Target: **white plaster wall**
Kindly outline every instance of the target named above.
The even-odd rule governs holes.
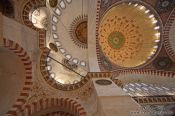
[[[38,62],[39,61],[38,59],[40,54],[38,39],[38,32],[35,31],[26,26],[19,23],[14,20],[9,18],[5,16],[3,16],[3,37],[10,40],[14,41],[14,42],[19,44],[27,53],[29,56],[32,62],[32,73],[33,77],[37,77],[38,75],[37,68],[39,67]]]
[[[116,86],[117,85],[113,82],[112,81],[112,80],[104,78],[104,79],[111,81],[113,83],[110,85],[100,85],[95,82],[95,81],[100,79],[96,78],[93,78],[93,82],[98,96],[125,96],[129,95],[125,93],[120,87]],[[103,78],[99,78],[102,79],[103,79]]]
[[[81,61],[86,62],[86,66],[82,66],[81,68],[85,71],[89,72],[88,57],[88,53],[86,48],[82,48],[76,45],[74,41],[71,39],[73,39],[70,33],[71,29],[72,31],[72,26],[71,26],[75,20],[77,20],[78,17],[85,15],[87,15],[88,5],[88,0],[74,0],[70,2],[72,3],[67,3],[66,0],[64,1],[65,5],[65,8],[61,8],[60,6],[60,2],[64,0],[58,0],[58,4],[57,4],[56,8],[51,8],[48,3],[48,0],[47,3],[47,8],[49,9],[51,17],[50,20],[50,24],[47,31],[47,36],[46,45],[49,46],[49,43],[52,42],[56,41],[61,43],[61,46],[57,47],[60,48],[58,49],[63,48],[65,51],[65,53],[61,53],[60,50],[59,50],[60,54],[56,54],[54,55],[64,56],[68,54],[71,55],[71,59],[69,60],[78,59],[79,65]],[[61,14],[59,16],[55,13],[57,8],[59,9]],[[57,23],[53,21],[53,17],[57,17]],[[55,34],[59,37],[55,39],[53,35]],[[56,30],[53,30],[52,26],[54,25],[56,28]]]
[[[5,16],[3,16],[3,37],[7,39],[12,40],[19,44],[26,50],[24,51],[27,51],[30,57],[33,57],[34,55],[34,51],[35,53],[38,49],[37,45],[38,46],[39,45],[38,42],[37,36],[37,32],[27,27],[26,26],[19,23],[14,20],[9,18]]]
[[[5,113],[15,104],[16,100],[20,94],[20,90],[21,91],[24,84],[25,78],[25,71],[24,66],[20,60],[18,56],[11,51],[6,49],[7,48],[0,47],[0,60],[1,58],[0,65],[0,116],[4,116]]]
[[[114,96],[116,97],[112,96],[105,96],[103,97],[99,97],[99,99],[102,105],[102,109],[104,110],[104,116],[132,116],[131,113],[131,112],[136,111],[140,111],[140,105],[135,102],[131,97],[127,96]]]
[[[100,72],[100,69],[98,63],[96,49],[96,12],[97,4],[97,0],[89,0],[88,13],[88,54],[89,62],[90,72]]]
[[[98,112],[93,116],[131,116],[131,112],[134,111],[139,111],[140,109],[140,105],[135,102],[132,98],[119,87],[114,83],[113,84],[113,81],[111,85],[97,85],[95,81],[99,79],[97,78],[92,80],[94,81],[93,82],[97,93],[98,99]],[[111,79],[106,79],[109,80]]]

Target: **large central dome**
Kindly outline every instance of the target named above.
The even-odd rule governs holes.
[[[158,46],[158,42],[160,41],[160,35],[159,28],[160,28],[157,24],[157,20],[153,14],[150,13],[152,12],[145,7],[145,6],[137,4],[126,3],[122,3],[114,6],[109,9],[104,15],[101,20],[99,27],[99,37],[98,35],[99,43],[101,49],[107,58],[113,63],[118,66],[123,67],[135,67],[143,64],[154,55],[157,50]]]

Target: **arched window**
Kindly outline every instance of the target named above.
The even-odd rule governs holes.
[[[125,85],[124,86],[123,90],[129,94],[131,96],[152,96],[167,95],[175,95],[175,88],[162,86],[162,85],[153,84],[139,83],[129,83]]]

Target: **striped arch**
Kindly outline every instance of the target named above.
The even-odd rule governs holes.
[[[23,87],[19,96],[16,101],[16,102],[12,107],[7,113],[9,115],[17,115],[17,112],[16,111],[22,108],[22,105],[26,102],[26,98],[30,95],[29,94],[32,84],[32,63],[30,59],[30,58],[25,50],[18,44],[11,40],[3,39],[3,41],[4,47],[8,49],[14,53],[19,57],[21,61],[24,65],[25,69],[25,81]]]
[[[91,78],[111,78],[112,76],[112,72],[88,72],[88,76]]]
[[[46,5],[46,0],[25,0],[27,1],[23,7],[22,10],[23,8],[21,15],[22,20],[25,25],[33,29],[38,31],[40,29],[38,29],[35,27],[34,27],[32,23],[29,19],[29,14],[30,12],[33,8],[42,7]]]
[[[56,111],[58,112],[53,112],[42,115],[43,116],[74,116],[72,114],[61,111]]]
[[[46,45],[46,31],[44,30],[39,30],[38,34],[39,42],[39,47],[42,51],[43,47],[44,49]]]
[[[39,48],[41,49],[45,47],[46,46],[45,41],[46,35],[46,31],[44,30],[39,29],[35,27],[29,19],[29,14],[30,12],[33,8],[46,6],[46,0],[25,0],[25,3],[22,4],[24,4],[21,9],[23,9],[21,13],[21,17],[23,24],[24,24],[30,28],[34,29],[34,30],[38,31],[39,44]]]
[[[68,98],[49,98],[45,99],[40,99],[39,101],[28,104],[24,106],[24,110],[23,108],[19,113],[19,115],[26,116],[30,116],[35,113],[38,112],[39,112],[48,108],[57,107],[60,109],[62,109],[60,108],[67,110],[65,111],[67,112],[63,111],[50,112],[47,114],[52,114],[50,115],[48,116],[55,116],[55,115],[51,115],[53,114],[58,113],[58,114],[62,112],[64,114],[69,114],[67,115],[60,115],[63,116],[86,116],[86,112],[84,108],[76,101],[72,100]],[[47,113],[45,114],[42,115],[45,116]]]
[[[96,51],[98,63],[99,67],[102,67],[102,64],[99,58],[100,56],[100,52],[99,54],[100,48],[98,47],[97,46],[99,46],[97,38],[98,38],[98,31],[100,18],[100,14],[99,16],[100,10],[101,0],[97,0],[97,4],[96,13],[96,45],[97,43],[96,48]]]
[[[144,82],[158,84],[164,84],[169,85],[171,84],[172,86],[173,81],[172,81],[175,77],[175,72],[171,71],[156,70],[140,69],[142,70],[136,69],[132,69],[134,70],[122,70],[114,72],[113,73],[112,79],[116,85],[120,86],[118,87],[122,87],[126,84],[132,82]],[[169,80],[168,82],[170,83],[164,82],[168,79]],[[158,79],[161,79],[161,81],[156,80]]]
[[[169,71],[157,70],[152,70],[140,69],[142,70],[136,69],[132,69],[134,70],[122,70],[114,72],[113,73],[113,77],[116,76],[122,75],[135,74],[143,74],[152,75],[159,76],[163,76],[171,78],[175,78],[175,73],[173,71]]]

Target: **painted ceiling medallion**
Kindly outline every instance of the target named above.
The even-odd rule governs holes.
[[[81,48],[87,48],[87,15],[84,15],[77,17],[73,22],[71,25],[70,32],[71,37],[75,44]]]
[[[113,83],[111,81],[104,79],[99,79],[101,80],[96,80],[95,82],[100,85],[111,85]]]
[[[100,48],[103,53],[108,60],[119,67],[127,67],[125,68],[136,67],[142,65],[156,53],[158,47],[154,47],[158,45],[157,44],[156,42],[160,39],[160,33],[159,31],[156,27],[158,22],[156,18],[153,14],[150,13],[153,11],[148,11],[146,7],[141,5],[137,4],[122,3],[122,4],[115,5],[109,9],[105,13],[101,19],[100,22],[98,32],[98,39]]]
[[[122,33],[118,32],[113,32],[109,35],[108,40],[108,42],[111,47],[115,49],[118,49],[122,47],[125,41],[125,39]]]

